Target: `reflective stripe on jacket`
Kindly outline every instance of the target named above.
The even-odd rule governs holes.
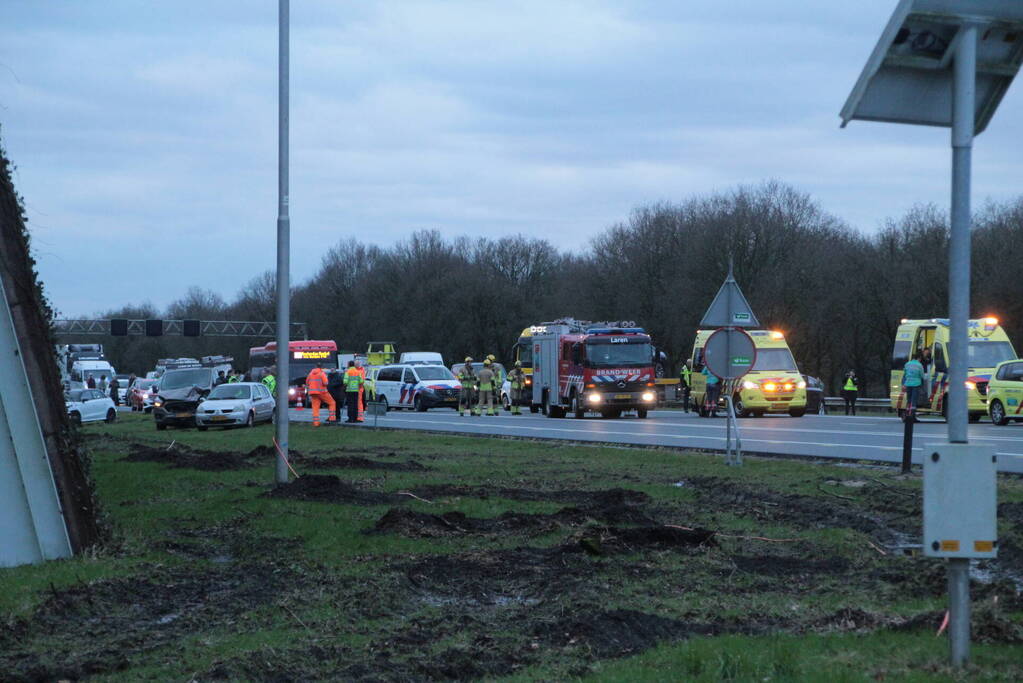
[[[326,373],[320,368],[314,368],[307,377],[306,382],[306,392],[310,394],[317,394],[326,393],[327,389],[327,380]]]

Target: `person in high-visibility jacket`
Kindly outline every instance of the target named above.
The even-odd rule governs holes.
[[[479,401],[477,409],[477,415],[482,415],[485,404],[487,408],[486,414],[489,416],[495,416],[494,402],[496,374],[492,367],[492,363],[489,358],[484,361],[484,367],[478,372],[479,392]]]
[[[845,376],[845,381],[843,385],[842,394],[845,404],[845,415],[856,415],[856,401],[858,394],[858,380],[854,370],[850,370]]]
[[[915,414],[918,394],[922,387],[925,373],[922,363],[920,362],[918,353],[914,353],[911,359],[904,364],[903,372],[902,385],[904,389],[906,398],[906,405],[904,414],[907,421],[917,421]]]
[[[362,380],[359,388],[358,401],[357,422],[364,422],[365,418],[365,386],[366,370],[361,360],[356,360],[356,367]]]
[[[464,416],[467,410],[471,416],[474,415],[474,408],[472,399],[477,379],[472,367],[473,357],[466,357],[462,368],[457,377],[460,383],[459,403],[458,412],[460,416]]]
[[[335,403],[328,390],[328,378],[320,363],[317,363],[316,367],[310,372],[306,379],[306,394],[311,400],[313,423],[314,428],[320,426],[320,413],[321,401],[326,404],[328,412],[327,423],[335,423]]]
[[[681,397],[685,414],[690,412],[690,402],[692,382],[691,360],[687,360],[682,366],[680,372],[680,383]]]
[[[364,385],[364,379],[355,366],[355,362],[350,360],[347,367],[344,377],[345,400],[347,411],[347,418],[346,423],[358,423],[358,417],[360,393]]]
[[[273,369],[266,372],[262,378],[261,381],[267,388],[275,399],[277,398],[276,393],[276,388],[277,384],[273,373]]]
[[[511,394],[509,398],[510,406],[512,415],[521,415],[520,404],[525,398],[526,377],[522,367],[521,361],[516,361],[514,367],[508,374],[508,378]]]

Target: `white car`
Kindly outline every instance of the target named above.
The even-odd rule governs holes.
[[[259,422],[271,422],[274,417],[275,401],[266,386],[258,382],[223,383],[213,388],[209,395],[202,399],[197,407],[195,416],[197,428],[202,432],[212,426],[227,427],[240,425],[250,427]]]
[[[66,396],[66,405],[68,414],[73,422],[78,423],[103,420],[109,423],[116,421],[116,409],[112,400],[104,393],[96,389],[71,390]]]
[[[376,401],[384,404],[388,409],[401,408],[410,408],[419,412],[436,407],[446,407],[457,409],[460,390],[460,384],[456,377],[446,368],[440,365],[422,365],[398,364],[381,367],[377,373],[374,382],[374,390]]]

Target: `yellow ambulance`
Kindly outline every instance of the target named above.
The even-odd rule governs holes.
[[[794,360],[783,333],[778,331],[758,330],[746,330],[754,342],[756,357],[751,371],[738,383],[733,396],[733,402],[737,417],[760,416],[769,413],[787,413],[793,417],[802,417],[806,410],[806,384]],[[702,374],[704,346],[714,330],[698,330],[691,358],[693,371],[691,397],[700,415],[705,415],[706,377]]]
[[[917,402],[917,414],[947,415],[948,367],[955,360],[950,357],[949,341],[950,325],[949,319],[903,319],[897,331],[893,348],[890,381],[890,405],[902,417],[905,411],[905,392],[902,386],[903,368],[906,362],[915,356],[924,366],[925,373],[923,389]],[[968,321],[967,394],[967,408],[970,421],[976,422],[988,412],[987,400],[988,385],[995,367],[1004,361],[1017,358],[1011,342],[995,317],[980,318]]]

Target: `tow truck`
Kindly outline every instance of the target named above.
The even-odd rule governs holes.
[[[598,413],[605,418],[618,418],[625,412],[633,411],[642,420],[657,403],[657,397],[651,340],[644,330],[631,322],[587,322],[568,319],[546,325],[542,332],[534,327],[531,339],[533,368],[532,377],[532,405],[550,418],[560,418],[571,412],[575,418],[583,418],[588,413]]]

